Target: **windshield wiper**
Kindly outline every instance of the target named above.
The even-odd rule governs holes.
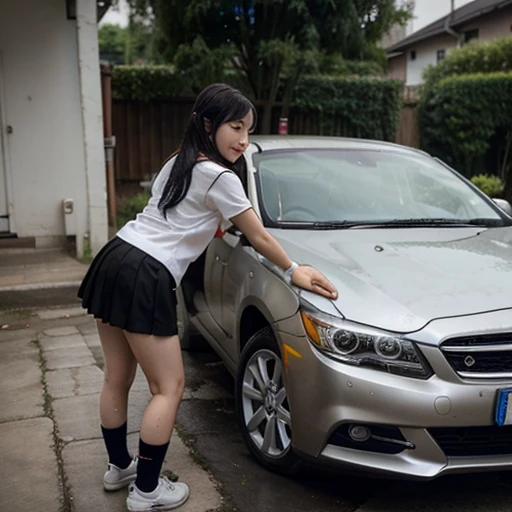
[[[310,222],[300,221],[296,222],[292,221],[280,221],[280,227],[287,228],[292,228],[314,229],[318,230],[362,228],[370,228],[435,227],[445,226],[454,227],[466,227],[470,226],[495,227],[504,225],[502,219],[487,219],[483,218],[467,219],[432,218],[411,218],[409,219],[377,220],[355,221],[349,221],[345,220],[337,221],[324,221]]]

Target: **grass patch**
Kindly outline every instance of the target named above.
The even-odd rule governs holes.
[[[46,364],[44,357],[42,348],[39,341],[33,339],[30,344],[34,345],[38,350],[38,356],[41,373],[40,383],[41,383],[43,390],[43,408],[45,416],[53,420],[53,412],[52,405],[53,399],[48,390],[46,378],[47,369]]]
[[[89,264],[91,263],[93,259],[92,252],[89,240],[89,238],[86,238],[84,242],[84,252],[82,257],[77,257],[77,260],[81,263],[85,264]]]
[[[62,492],[60,511],[65,512],[73,511],[74,507],[64,468],[62,453],[63,444],[60,438],[58,428],[54,418],[54,413],[52,405],[53,399],[48,390],[48,386],[46,376],[48,371],[41,344],[38,340],[32,340],[31,344],[37,348],[38,352],[38,356],[41,373],[40,381],[43,389],[43,408],[45,416],[52,420],[53,424],[53,434],[54,446],[58,469],[59,480],[61,484]]]
[[[129,221],[135,219],[136,215],[142,211],[148,202],[151,194],[146,190],[128,198],[122,198],[118,200],[117,211],[117,225],[119,229]]]

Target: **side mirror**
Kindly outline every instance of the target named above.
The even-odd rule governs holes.
[[[237,246],[239,242],[243,246],[251,246],[248,240],[243,233],[234,226],[231,226],[226,232],[223,237],[224,241],[233,248]]]
[[[512,217],[512,206],[508,201],[503,199],[493,198],[493,202],[507,214]]]

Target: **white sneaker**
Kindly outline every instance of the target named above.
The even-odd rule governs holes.
[[[190,493],[188,485],[181,482],[172,483],[165,477],[160,477],[158,486],[154,491],[147,493],[140,491],[135,484],[130,485],[129,492],[127,499],[127,507],[129,512],[166,511],[171,510],[180,506],[186,502]]]
[[[138,459],[135,457],[127,468],[122,469],[113,464],[108,463],[108,469],[104,476],[103,481],[104,489],[107,491],[115,491],[127,486],[136,479]]]

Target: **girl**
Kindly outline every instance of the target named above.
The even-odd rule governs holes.
[[[122,228],[114,238],[96,256],[79,290],[83,305],[96,319],[105,360],[105,377],[100,399],[101,428],[109,458],[109,465],[104,477],[105,490],[116,490],[130,484],[127,506],[129,511],[170,510],[183,504],[190,494],[186,483],[173,483],[159,476],[184,388],[184,374],[176,318],[176,290],[189,264],[204,251],[219,227],[233,224],[242,232],[257,251],[283,269],[294,284],[332,298],[338,297],[335,288],[322,274],[312,267],[300,266],[293,262],[273,237],[266,231],[247,198],[238,175],[245,165],[243,154],[249,143],[249,136],[256,123],[256,109],[239,91],[223,84],[215,84],[204,89],[198,96],[178,154],[164,164],[152,187],[152,195],[144,211]],[[153,396],[144,413],[140,430],[138,458],[131,459],[126,444],[128,394],[135,375],[137,362],[142,367]]]

